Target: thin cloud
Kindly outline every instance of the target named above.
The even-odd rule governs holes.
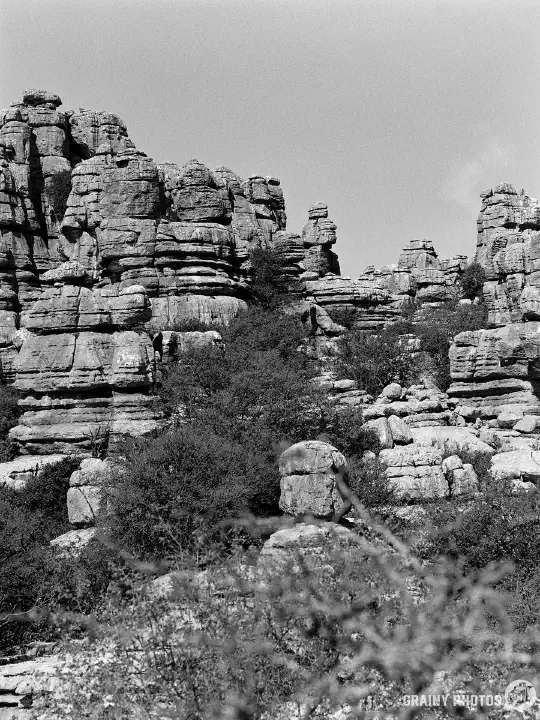
[[[470,211],[471,215],[476,216],[480,207],[479,195],[481,191],[496,184],[501,181],[511,182],[511,178],[503,176],[508,172],[512,159],[512,151],[510,147],[498,142],[492,142],[481,150],[476,156],[469,160],[457,163],[444,182],[441,193],[446,199],[450,199]]]

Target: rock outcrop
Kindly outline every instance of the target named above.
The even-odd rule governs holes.
[[[345,458],[335,447],[324,442],[314,440],[301,442],[293,445],[283,452],[279,461],[279,469],[281,476],[281,493],[279,505],[284,512],[294,516],[311,515],[322,518],[329,518],[340,510],[344,500],[337,486],[336,477],[344,473],[346,466]]]
[[[478,220],[476,260],[485,270],[484,296],[489,310],[489,320],[492,325],[500,326],[525,319],[540,320],[540,204],[537,200],[526,195],[523,189],[518,193],[513,186],[507,183],[500,184],[482,193],[482,205]]]
[[[540,322],[512,323],[500,328],[461,333],[455,337],[450,350],[451,374],[453,382],[448,391],[451,402],[459,414],[468,421],[476,419],[491,420],[502,416],[501,427],[512,427],[524,416],[540,416],[540,368],[538,361],[540,354]],[[509,413],[514,413],[515,419],[504,418]]]
[[[10,431],[10,437],[23,453],[46,454],[57,452],[88,452],[119,442],[124,437],[144,434],[156,428],[158,423],[151,396],[154,378],[154,351],[147,333],[132,328],[150,318],[150,307],[145,290],[140,286],[105,285],[101,288],[90,288],[73,279],[73,265],[67,262],[64,274],[62,265],[53,274],[54,286],[44,292],[42,298],[33,305],[26,319],[27,334],[15,361],[15,387],[25,395],[21,403],[25,411],[16,427]]]
[[[439,259],[430,240],[410,241],[403,250],[397,265],[386,266],[378,269],[370,265],[357,280],[328,273],[322,278],[306,281],[307,298],[320,305],[332,315],[333,311],[352,313],[355,327],[367,330],[374,330],[400,318],[404,307],[417,303],[439,304],[460,297],[460,277],[467,263],[467,256],[457,255],[450,259]]]

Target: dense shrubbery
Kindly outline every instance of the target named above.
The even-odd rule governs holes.
[[[519,570],[536,567],[540,558],[540,493],[529,493],[511,494],[508,489],[498,484],[494,487],[488,488],[469,505],[459,507],[450,504],[444,524],[439,517],[438,527],[427,550],[428,555],[442,555],[463,562],[465,571],[482,569],[490,564],[505,561],[512,561]]]
[[[18,404],[19,395],[13,388],[4,384],[0,384],[0,462],[5,462],[12,459],[14,455],[14,450],[8,438],[8,433],[11,428],[15,426],[20,415]]]
[[[252,308],[222,330],[225,348],[206,348],[185,353],[179,362],[167,369],[159,391],[166,414],[177,421],[175,430],[129,447],[125,469],[111,500],[115,537],[121,544],[154,557],[183,548],[191,550],[196,542],[195,530],[210,534],[216,523],[243,512],[267,515],[277,511],[279,484],[276,457],[282,445],[316,437],[322,431],[325,415],[325,398],[309,381],[317,366],[297,350],[304,337],[300,322],[294,317],[261,308]]]
[[[410,306],[404,310],[403,318],[375,334],[352,328],[341,340],[341,352],[338,364],[339,376],[357,379],[359,387],[374,395],[378,394],[385,385],[395,381],[405,385],[416,382],[424,371],[434,375],[434,379],[440,389],[446,390],[451,383],[450,374],[449,349],[454,337],[461,332],[478,330],[487,327],[487,308],[482,302],[475,304],[446,303],[443,307],[422,309],[418,319],[414,322]],[[424,368],[421,359],[414,351],[426,353],[429,357],[429,366]]]
[[[56,630],[47,623],[45,616],[40,619],[42,612],[47,613],[59,607],[65,610],[88,611],[97,601],[108,581],[101,557],[103,552],[96,545],[86,550],[78,563],[60,560],[48,545],[50,540],[70,529],[67,516],[66,496],[70,475],[80,462],[74,459],[67,459],[58,464],[45,468],[39,475],[29,481],[25,489],[17,492],[0,486],[0,653],[5,653],[34,638],[53,637]],[[28,622],[29,617],[39,620],[34,624]],[[9,622],[4,621],[5,617],[11,618]]]
[[[343,336],[340,342],[340,355],[337,362],[337,370],[340,376],[356,380],[360,388],[375,396],[379,394],[386,385],[392,382],[398,382],[404,385],[411,384],[417,373],[417,369],[407,349],[407,342],[401,335],[409,330],[409,326],[401,323],[397,323],[382,330],[375,335],[362,331],[352,330]]]
[[[268,309],[277,309],[285,297],[287,288],[283,281],[283,271],[281,263],[277,255],[270,249],[256,247],[250,252],[251,274],[251,282],[250,280],[252,299],[255,305]]]

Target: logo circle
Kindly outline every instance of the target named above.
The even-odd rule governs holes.
[[[537,697],[536,691],[533,685],[528,681],[521,678],[510,683],[505,690],[505,709],[516,710],[522,712],[529,709],[535,704]]]

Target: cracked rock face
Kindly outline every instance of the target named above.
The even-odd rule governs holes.
[[[336,484],[336,476],[344,472],[346,465],[345,458],[337,449],[327,443],[319,441],[304,441],[291,446],[280,455],[279,466],[281,477],[281,494],[279,505],[284,512],[296,516],[308,514],[316,517],[327,518],[338,512],[344,502]]]
[[[537,200],[528,196],[522,189],[519,193],[511,184],[502,183],[482,193],[482,205],[478,220],[478,231],[476,259],[485,269],[487,280],[484,286],[484,296],[488,308],[490,325],[499,326],[524,319],[538,319],[538,289],[540,285],[540,204]]]
[[[25,395],[21,403],[24,412],[17,426],[10,431],[10,437],[22,453],[45,454],[57,452],[74,452],[89,453],[99,445],[103,447],[112,446],[124,437],[144,434],[158,427],[158,418],[152,408],[153,348],[148,334],[130,328],[150,318],[149,302],[143,287],[93,289],[79,285],[58,283],[59,287],[49,288],[29,311],[26,321],[27,334],[14,363],[15,387]],[[63,274],[60,267],[54,276],[73,279],[73,266],[69,264]]]
[[[500,328],[461,333],[455,337],[450,350],[451,374],[453,382],[448,391],[450,400],[460,415],[467,419],[493,419],[506,412],[518,412],[515,422],[522,416],[540,414],[540,326],[539,322],[509,324]]]

